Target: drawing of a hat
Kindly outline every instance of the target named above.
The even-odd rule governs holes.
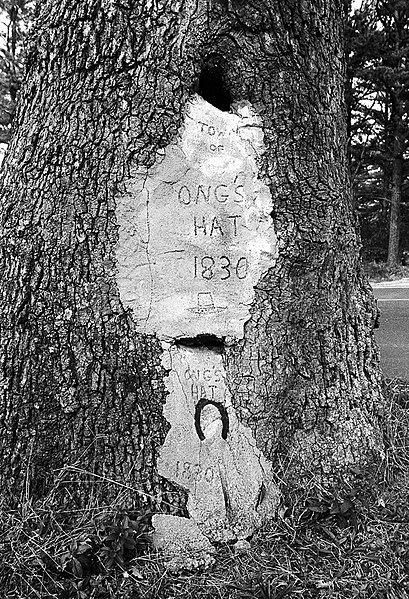
[[[227,306],[221,307],[223,306],[215,306],[213,297],[211,292],[199,292],[197,298],[197,306],[192,308],[187,309],[197,314],[202,314],[212,312],[219,312],[227,309]]]

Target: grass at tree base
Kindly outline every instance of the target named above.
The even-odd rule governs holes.
[[[409,382],[395,380],[386,382],[386,394],[389,400],[386,427],[387,448],[385,461],[369,494],[353,490],[346,499],[315,490],[306,491],[297,499],[299,510],[282,508],[278,519],[252,537],[249,551],[237,555],[231,546],[218,547],[215,565],[205,571],[172,573],[167,570],[162,558],[149,549],[150,512],[126,513],[120,506],[124,494],[118,494],[118,503],[109,508],[94,506],[83,511],[67,515],[54,510],[49,497],[34,505],[27,500],[19,511],[9,512],[4,505],[0,513],[0,586],[3,599],[140,599],[200,599],[235,598],[239,599],[320,598],[346,599],[350,598],[385,599],[409,599]]]

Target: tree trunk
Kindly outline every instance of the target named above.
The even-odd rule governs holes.
[[[205,495],[195,495],[196,482],[205,485],[214,475],[185,456],[175,461],[185,433],[200,447],[210,447],[204,431],[206,417],[220,421],[220,434],[209,458],[215,465],[218,448],[225,447],[224,464],[216,476],[225,501],[219,520],[229,520],[236,536],[241,508],[252,511],[251,522],[257,519],[262,502],[274,512],[277,496],[271,471],[298,487],[311,480],[331,486],[382,456],[380,370],[372,331],[376,313],[369,286],[362,279],[348,184],[343,86],[342,2],[266,2],[163,0],[158,3],[62,0],[44,2],[28,55],[28,72],[17,115],[17,129],[4,164],[2,188],[1,366],[2,392],[1,491],[17,501],[23,496],[41,497],[54,483],[58,472],[61,502],[83,504],[91,495],[100,502],[113,501],[112,479],[118,482],[124,504],[131,506],[147,500],[158,510],[195,518],[207,535]],[[225,179],[197,181],[195,201],[214,184],[220,205],[253,190],[243,211],[260,201],[271,207],[265,221],[270,250],[260,249],[256,281],[246,276],[255,245],[231,261],[222,243],[233,243],[241,213],[231,213],[229,234],[215,215],[206,234],[223,237],[216,256],[217,279],[236,279],[230,295],[237,299],[243,279],[243,301],[217,329],[191,325],[189,319],[206,324],[205,310],[223,310],[204,288],[197,305],[184,313],[187,334],[162,324],[151,293],[148,314],[140,317],[130,287],[138,276],[130,266],[135,257],[133,228],[137,209],[147,211],[147,235],[153,244],[184,222],[176,203],[189,205],[191,189],[161,175],[170,217],[154,222],[159,197],[154,184],[162,163],[183,179],[186,168],[179,151],[190,130],[194,110],[202,108],[221,122],[237,122],[253,144],[248,156],[256,175],[229,189]],[[234,466],[243,442],[262,469],[229,479],[228,464]],[[212,263],[199,256],[186,281],[189,288],[213,277]],[[196,413],[187,408],[183,415],[190,419],[177,442],[177,398],[191,391]],[[192,372],[217,372],[225,403],[214,398],[204,373],[195,388]],[[233,127],[231,139],[208,150],[223,153],[225,147],[241,161]],[[210,221],[196,220],[194,235],[203,238]],[[204,122],[197,139],[212,135],[216,128]],[[240,503],[247,484],[253,507]],[[180,285],[176,276],[167,284],[170,296]],[[179,307],[173,303],[163,318],[171,320]],[[271,503],[265,501],[267,478],[271,484]],[[140,285],[153,285],[148,273]],[[209,281],[214,298],[220,288]],[[189,385],[179,378],[185,372]]]
[[[390,202],[389,229],[388,255],[387,259],[388,265],[393,266],[399,264],[400,252],[401,203],[402,197],[403,169],[405,138],[405,129],[402,118],[403,118],[402,101],[398,92],[392,96],[391,122],[392,134],[391,179]]]
[[[400,263],[400,234],[401,212],[401,194],[402,184],[403,162],[403,157],[402,155],[393,159],[392,169],[391,202],[390,207],[389,230],[388,255],[387,261],[389,266],[394,266]]]

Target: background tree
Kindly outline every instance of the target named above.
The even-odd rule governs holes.
[[[139,504],[141,492],[155,497],[156,507],[185,514],[186,493],[157,474],[157,455],[169,428],[162,412],[166,394],[159,339],[143,333],[122,302],[117,283],[117,205],[133,168],[149,168],[168,144],[177,136],[188,99],[197,91],[224,111],[249,101],[261,117],[266,151],[261,158],[260,175],[268,185],[275,205],[271,215],[278,238],[278,256],[256,286],[244,339],[223,341],[222,354],[233,401],[241,421],[252,429],[259,448],[291,487],[304,487],[310,480],[327,486],[352,477],[383,454],[379,417],[382,404],[380,370],[372,333],[376,313],[370,289],[362,278],[347,176],[345,115],[343,109],[344,56],[343,35],[343,2],[255,0],[251,3],[217,1],[163,0],[157,3],[64,0],[44,2],[29,46],[28,69],[16,119],[16,130],[2,169],[1,234],[0,360],[2,387],[0,460],[2,493],[15,501],[24,493],[37,498],[50,489],[56,472],[68,464],[60,500],[68,504],[110,500],[109,479],[124,484],[126,505]]]
[[[380,0],[363,3],[350,19],[349,28],[350,35],[349,76],[351,93],[349,94],[350,132],[352,155],[352,173],[357,206],[361,216],[362,232],[367,254],[377,258],[387,258],[389,265],[397,264],[400,260],[402,249],[406,249],[408,227],[408,177],[409,99],[408,87],[409,77],[408,57],[409,53],[409,11],[407,3],[399,0]]]
[[[10,138],[12,121],[15,113],[17,94],[22,82],[24,64],[24,41],[30,23],[34,15],[34,0],[1,0],[0,6],[1,41],[0,48],[0,144],[7,144]]]

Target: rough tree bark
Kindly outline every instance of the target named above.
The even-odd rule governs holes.
[[[47,492],[64,465],[63,501],[83,503],[91,491],[101,502],[113,499],[110,487],[101,480],[114,479],[139,492],[128,491],[127,505],[139,504],[142,492],[154,497],[155,508],[186,515],[187,490],[157,473],[157,458],[170,426],[163,413],[167,373],[161,361],[163,348],[155,334],[142,334],[131,311],[124,306],[117,285],[117,202],[126,192],[134,168],[151,168],[161,151],[177,137],[188,100],[197,92],[221,109],[233,111],[245,100],[261,117],[265,148],[260,160],[260,178],[269,188],[274,206],[271,217],[277,237],[277,257],[257,283],[243,339],[218,340],[233,404],[242,423],[250,428],[262,453],[289,484],[302,486],[310,479],[330,486],[382,456],[380,371],[373,333],[375,310],[371,292],[361,273],[347,173],[343,85],[342,0],[252,0],[161,0],[157,2],[94,0],[48,0],[42,6],[28,56],[28,71],[18,110],[16,131],[3,166],[1,213],[1,365],[2,387],[0,464],[2,492],[17,501],[25,493],[36,498]]]

